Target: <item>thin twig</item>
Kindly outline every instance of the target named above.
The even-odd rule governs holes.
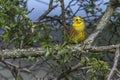
[[[81,66],[84,66],[80,63],[78,63],[78,64],[74,66],[69,68],[69,69],[64,72],[61,73],[57,78],[57,80],[61,80],[62,79],[72,72],[74,71]]]
[[[88,66],[82,67],[83,65],[81,63],[77,63],[79,64],[73,66],[66,71],[61,73],[57,78],[57,80],[60,80],[65,77],[72,72],[78,70],[76,69],[83,70],[87,69],[92,68],[92,66]]]
[[[117,48],[115,53],[114,62],[112,69],[111,68],[110,72],[107,77],[107,80],[111,80],[113,75],[114,75],[114,71],[116,70],[118,63],[118,62],[120,55],[120,49],[118,48]]]
[[[65,21],[66,23],[65,11],[64,0],[60,0],[61,6],[62,18],[63,31],[63,37],[65,34],[67,29],[66,25]]]
[[[3,63],[8,67],[13,66],[11,67],[19,68],[19,66],[14,64],[7,61],[1,60],[2,64]],[[21,72],[22,71],[30,73],[31,71],[29,69],[25,68],[21,68]]]
[[[59,5],[54,5],[53,7],[53,0],[50,0],[49,7],[38,19],[39,22],[40,20],[44,19],[44,17],[48,15],[48,14],[54,9]]]
[[[117,68],[116,70],[115,70],[118,77],[120,77],[120,70],[119,72]]]

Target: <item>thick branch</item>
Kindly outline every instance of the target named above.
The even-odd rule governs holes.
[[[31,48],[27,49],[23,49],[9,50],[4,50],[0,51],[0,59],[9,58],[21,58],[31,56],[35,57],[33,56],[39,56],[43,55],[44,52],[45,54],[45,50],[42,48]]]
[[[7,58],[22,58],[30,56],[36,57],[43,56],[45,53],[45,49],[41,48],[30,48],[28,49],[23,49],[9,50],[4,50],[0,51],[0,59],[1,59],[4,58],[2,59]],[[116,45],[102,46],[96,47],[98,46],[94,46],[86,47],[84,49],[81,47],[70,46],[72,51],[74,52],[75,51],[81,51],[79,50],[86,52],[91,51],[95,52],[95,51],[99,52],[104,51],[116,52],[115,51],[116,48],[120,48],[120,44],[118,44]],[[52,50],[53,54],[57,52],[55,51],[58,51],[59,48],[57,47],[59,46],[55,46],[53,52]]]
[[[98,35],[101,31],[102,33],[102,31],[106,26],[109,20],[109,19],[113,13],[115,8],[114,5],[113,7],[111,3],[108,4],[110,5],[108,5],[106,10],[104,14],[100,20],[94,32],[85,40],[85,44],[88,44],[89,46],[93,43],[95,39]]]
[[[87,47],[84,49],[91,51],[101,52],[104,51],[115,52],[117,47],[118,49],[120,46],[120,44],[116,44],[118,45],[114,45],[102,46],[93,46]]]
[[[83,46],[80,47],[79,45],[75,45],[71,46],[71,50],[74,52],[75,51],[81,51],[85,52],[85,53],[89,51],[92,52],[102,52],[106,51],[111,52],[115,52],[117,47],[118,49],[120,47],[120,43],[115,45],[101,46],[87,46],[83,48]]]

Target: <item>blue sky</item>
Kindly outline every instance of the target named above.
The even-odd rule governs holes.
[[[30,11],[33,7],[35,9],[28,15],[30,18],[31,19],[34,21],[34,20],[38,19],[39,16],[43,13],[44,13],[45,10],[47,10],[49,3],[50,0],[29,0],[27,6],[28,4],[28,8]],[[53,16],[59,14],[60,14],[61,11],[59,6],[58,8],[54,9],[49,15]],[[104,3],[110,1],[108,0],[97,0],[96,5],[102,2]],[[98,7],[102,8],[104,11],[106,8],[106,6],[102,5],[100,5],[100,6],[97,7],[100,8]],[[83,11],[79,13],[79,16],[85,16],[85,14]],[[65,0],[65,4],[66,4],[70,3],[68,2],[72,0]],[[78,6],[73,6],[72,9],[75,10],[76,10]],[[56,4],[55,2],[54,4]],[[57,2],[57,4],[58,4],[58,3]],[[78,15],[78,14],[77,13],[77,15]]]

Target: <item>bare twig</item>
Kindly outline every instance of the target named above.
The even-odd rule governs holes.
[[[19,66],[15,64],[11,63],[7,61],[1,60],[1,62],[5,64],[7,67],[11,66],[12,67],[19,68]],[[26,68],[22,68],[21,71],[27,72],[30,73],[31,71],[30,70]]]
[[[16,80],[20,80],[20,78],[21,74],[20,76],[21,70],[21,61],[19,60],[18,68],[17,69]]]
[[[50,0],[49,7],[38,19],[39,21],[43,19],[44,19],[44,17],[48,15],[51,11],[57,7],[59,5],[54,5],[53,7],[53,0]]]
[[[114,62],[112,69],[111,68],[110,72],[107,77],[107,80],[111,80],[113,75],[114,75],[114,71],[115,71],[118,64],[118,62],[120,54],[120,49],[118,48],[117,48],[115,53]]]
[[[60,80],[65,77],[72,72],[78,70],[76,69],[83,70],[87,69],[92,68],[92,66],[88,66],[82,67],[84,66],[80,63],[78,63],[78,64],[73,66],[66,71],[61,73],[57,78],[57,80]]]
[[[79,67],[83,65],[80,63],[78,63],[78,64],[70,68],[64,72],[61,73],[57,78],[57,80],[60,80],[65,77],[72,72],[74,71]]]
[[[65,21],[66,23],[65,12],[64,0],[60,0],[61,6],[62,18],[63,31],[63,37],[65,34],[67,29],[66,25]]]
[[[118,77],[120,77],[120,70],[119,72],[117,68],[116,70],[115,70]]]
[[[66,22],[65,15],[65,11],[64,6],[65,8],[64,4],[64,0],[60,0],[61,6],[62,17],[62,21],[64,28],[65,26],[65,20]]]

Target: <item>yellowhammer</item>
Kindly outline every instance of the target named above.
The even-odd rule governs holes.
[[[86,30],[84,21],[81,17],[77,16],[73,18],[73,22],[72,25],[69,30],[70,39],[72,43],[75,43],[80,42],[84,40],[86,36]]]

